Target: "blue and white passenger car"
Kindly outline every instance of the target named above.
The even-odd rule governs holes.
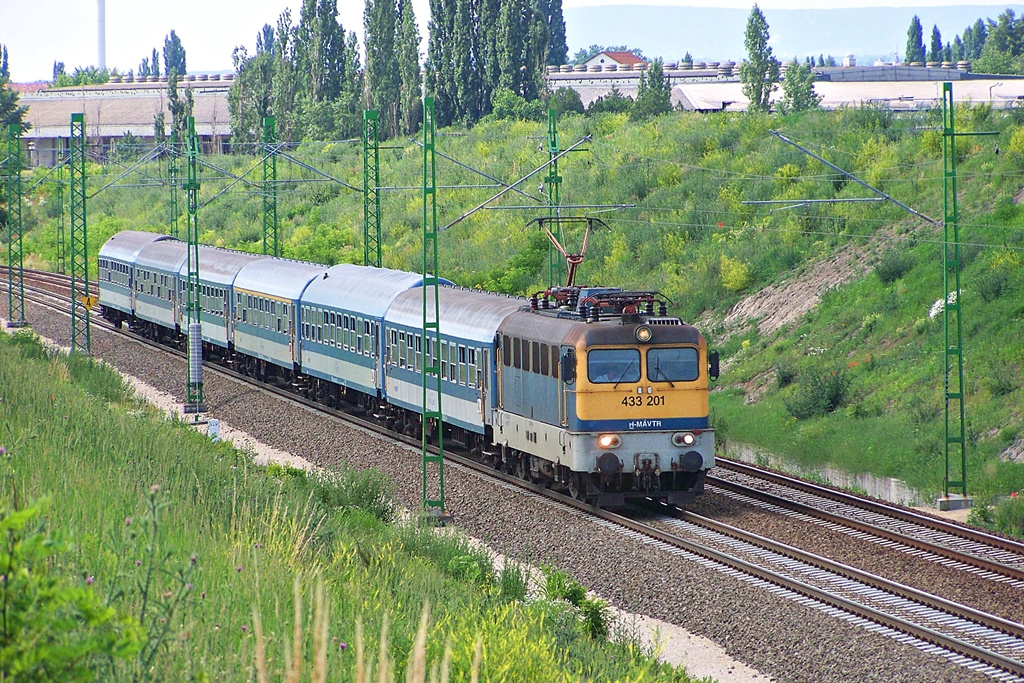
[[[370,268],[348,264],[331,267],[323,277],[313,280],[308,286],[301,300],[302,373],[329,381],[347,389],[353,389],[378,398],[382,397],[383,359],[380,354],[382,321],[387,310],[399,294],[422,286],[422,275],[383,268]]]
[[[442,413],[445,423],[476,434],[484,434],[487,427],[492,424],[493,396],[491,388],[496,385],[493,362],[497,329],[506,316],[524,307],[527,302],[522,298],[446,286],[439,288],[442,338],[439,347],[433,335],[427,345],[427,363],[432,358],[439,359],[442,383]],[[398,295],[385,316],[384,331],[387,347],[385,367],[387,402],[417,413],[421,412],[423,400],[421,371],[424,364],[422,336],[423,301],[421,290],[411,290]],[[428,409],[437,409],[434,402]]]
[[[178,326],[180,301],[178,297],[179,283],[179,272],[186,257],[186,244],[178,240],[172,239],[154,242],[144,247],[138,254],[135,261],[136,278],[135,291],[135,315],[139,319],[177,333],[181,332]]]
[[[234,350],[292,371],[299,367],[301,351],[297,337],[299,300],[309,283],[317,278],[322,278],[328,270],[327,266],[275,258],[258,257],[240,269],[233,282],[234,320]]]
[[[170,236],[138,231],[124,231],[113,236],[100,248],[98,259],[98,275],[100,299],[105,308],[119,311],[124,314],[122,318],[132,316],[135,306],[135,263],[139,252],[151,243],[175,239]]]
[[[199,288],[198,297],[203,340],[230,351],[234,337],[232,326],[233,321],[231,307],[232,293],[236,278],[247,265],[268,260],[264,256],[212,247],[199,247]],[[186,257],[179,267],[179,300],[183,303],[179,308],[179,328],[184,330],[187,325],[188,277],[188,262]]]

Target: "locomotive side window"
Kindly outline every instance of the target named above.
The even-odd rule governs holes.
[[[636,349],[592,349],[587,353],[588,361],[588,378],[591,383],[618,383],[622,382],[633,383],[640,381],[641,376],[640,367],[640,352]]]
[[[695,381],[699,374],[698,349],[690,347],[678,347],[676,348],[657,348],[649,349],[647,353],[647,373],[649,381]]]
[[[550,372],[550,359],[549,346],[546,344],[540,344],[540,360],[539,364],[540,370],[540,374],[544,376],[548,376]]]
[[[503,334],[502,341],[502,359],[503,363],[506,367],[511,366],[512,358],[511,340],[509,336]]]
[[[513,338],[513,366],[517,369],[522,369],[522,359],[521,340],[517,338]]]
[[[531,342],[532,358],[532,371],[536,373],[541,373],[541,346],[539,342]]]
[[[559,348],[556,344],[550,347],[550,376],[557,379],[559,374]]]

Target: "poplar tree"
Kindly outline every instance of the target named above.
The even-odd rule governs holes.
[[[937,62],[943,61],[944,49],[940,32],[936,24],[934,25],[931,33],[930,44],[927,59],[928,61]]]
[[[548,35],[546,57],[545,64],[550,65],[559,65],[567,63],[568,57],[568,48],[566,40],[566,29],[561,0],[539,0],[540,10],[544,17]]]
[[[452,54],[454,49],[455,31],[455,0],[430,0],[430,12],[428,48],[428,57],[426,67],[426,93],[434,98],[434,113],[436,124],[440,127],[450,125],[456,118],[456,92]]]
[[[651,63],[646,73],[641,72],[641,75],[637,98],[632,109],[631,118],[635,120],[641,120],[663,114],[671,111],[671,86],[668,78],[664,77],[662,60],[658,58]]]
[[[755,4],[748,18],[744,42],[749,58],[740,65],[740,78],[743,93],[750,101],[749,109],[753,111],[769,111],[771,102],[771,95],[778,86],[781,63],[772,55],[772,48],[768,45],[769,35],[769,26],[759,7]]]
[[[400,99],[401,133],[412,134],[419,128],[422,117],[422,81],[420,69],[420,38],[411,0],[399,0],[398,5],[399,18],[397,55],[400,86]]]
[[[783,95],[779,103],[779,111],[783,113],[791,113],[804,111],[817,108],[823,98],[815,93],[813,84],[814,78],[810,68],[807,64],[800,64],[794,63],[787,69],[782,85]]]
[[[0,43],[0,125],[5,134],[11,124],[20,124],[23,133],[28,131],[31,126],[23,120],[29,107],[18,105],[19,94],[8,87],[10,80],[8,53],[7,47]]]
[[[186,54],[179,37],[176,34],[172,29],[167,37],[166,35],[163,51],[164,72],[169,76],[174,69],[179,77],[186,75]]]
[[[912,19],[910,26],[908,29],[905,62],[925,62],[925,49],[923,41],[923,29],[919,18],[915,15]]]
[[[381,132],[383,137],[392,137],[397,133],[399,124],[399,105],[401,85],[397,47],[397,9],[394,0],[366,0],[364,11],[364,36],[366,60],[364,75],[366,108],[380,111]]]

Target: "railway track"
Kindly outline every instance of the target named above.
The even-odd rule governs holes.
[[[716,471],[708,479],[709,489],[748,504],[811,521],[941,563],[992,580],[1024,589],[1024,543],[908,510],[758,468],[738,461],[716,458]]]
[[[570,498],[455,454],[445,451],[453,465],[477,471],[508,486],[514,486],[567,508],[597,524],[651,545],[675,557],[685,558],[881,635],[939,656],[996,680],[1024,682],[1024,626],[870,574],[691,513],[663,514],[639,519],[586,506]],[[419,448],[420,440],[396,435],[375,422],[333,410],[284,390],[263,384],[218,366],[208,366],[211,373],[321,412],[329,416]],[[26,285],[26,296],[33,302],[67,315],[67,298]],[[152,343],[124,330],[117,330],[99,317],[93,319],[101,327],[153,348]],[[183,353],[157,345],[158,350],[183,358]],[[6,277],[0,286],[6,288]]]

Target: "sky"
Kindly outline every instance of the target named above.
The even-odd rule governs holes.
[[[266,22],[274,25],[279,15],[287,6],[296,22],[301,0],[175,0],[169,3],[132,0],[106,0],[106,65],[125,72],[129,69],[137,70],[141,59],[150,55],[154,47],[161,53],[166,36],[173,28],[185,47],[188,72],[197,73],[232,70],[231,55],[235,46],[244,45],[253,53],[257,34]],[[53,61],[63,61],[69,73],[77,66],[98,65],[97,0],[0,0],[0,43],[7,47],[12,81],[23,82],[52,79]],[[751,0],[563,0],[563,8],[621,4],[732,7],[744,9],[753,6]],[[761,9],[824,9],[842,7],[892,6],[896,3],[891,0],[847,0],[843,2],[820,0],[759,0]],[[338,0],[339,18],[346,30],[354,30],[361,36],[363,0]],[[993,6],[992,17],[999,13],[999,5],[988,0],[899,0],[899,6]],[[421,35],[426,34],[429,0],[412,0]],[[571,54],[583,45],[569,45]]]

